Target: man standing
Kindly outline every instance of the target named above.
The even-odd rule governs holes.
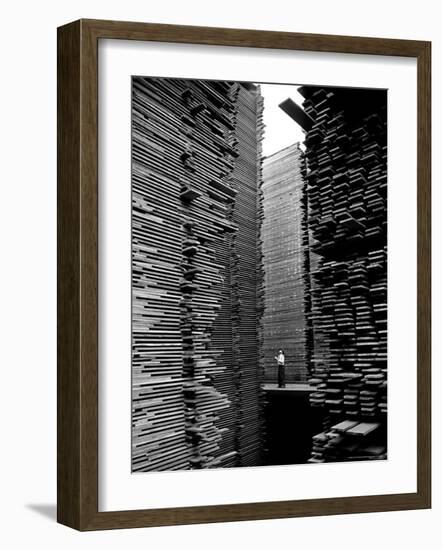
[[[275,358],[277,362],[278,366],[278,387],[283,388],[281,387],[285,387],[285,356],[283,350],[279,350],[278,354]]]

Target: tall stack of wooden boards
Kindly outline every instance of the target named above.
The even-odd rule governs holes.
[[[259,257],[257,228],[259,180],[261,176],[260,143],[262,136],[262,101],[258,87],[226,82],[136,77],[132,81],[132,289],[133,293],[132,358],[133,389],[132,400],[132,471],[187,469],[259,464],[262,444],[258,323],[260,274],[256,267]]]
[[[263,100],[255,86],[244,83],[239,85],[236,100],[235,134],[237,141],[237,155],[231,175],[231,184],[237,193],[231,219],[237,229],[233,234],[230,251],[231,266],[230,290],[232,297],[232,326],[234,357],[233,366],[237,375],[234,393],[229,391],[229,400],[235,396],[237,421],[228,428],[231,433],[235,433],[237,454],[235,466],[251,466],[261,464],[264,438],[264,431],[262,381],[262,366],[259,361],[259,336],[258,329],[261,310],[258,291],[262,276],[260,258],[259,239],[259,199],[258,195],[262,180],[262,166],[261,143],[264,129],[262,120]],[[231,368],[224,371],[228,376]]]
[[[309,375],[307,310],[310,282],[306,262],[308,251],[308,235],[306,221],[306,181],[303,175],[303,153],[298,144],[293,144],[264,159],[262,192],[263,196],[263,213],[261,231],[262,260],[264,275],[264,308],[262,318],[263,339],[262,344],[262,354],[266,382],[275,383],[278,378],[275,358],[279,349],[284,350],[286,383],[306,382]]]
[[[309,121],[305,144],[310,249],[317,257],[311,275],[312,322],[314,337],[312,352],[312,376],[310,383],[317,390],[311,393],[311,405],[323,408],[325,415],[324,431],[314,439],[311,462],[376,458],[386,458],[387,362],[387,91],[341,88],[321,88],[306,86],[298,89],[305,99],[303,107]]]

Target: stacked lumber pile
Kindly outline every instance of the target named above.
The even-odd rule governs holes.
[[[239,86],[236,105],[237,112],[235,134],[238,142],[237,153],[231,178],[232,186],[237,192],[232,218],[237,230],[233,236],[232,249],[233,266],[231,284],[235,299],[232,319],[234,339],[235,366],[239,377],[236,387],[238,403],[238,417],[236,426],[238,459],[237,466],[255,466],[261,464],[264,437],[263,398],[262,384],[263,380],[262,364],[260,361],[258,327],[260,315],[259,298],[256,291],[261,279],[261,269],[258,239],[259,235],[259,215],[257,205],[257,193],[262,184],[262,164],[261,145],[264,129],[262,117],[263,113],[263,100],[257,87],[244,83]]]
[[[303,175],[303,153],[298,144],[294,144],[266,158],[263,165],[263,217],[261,229],[262,250],[264,271],[264,309],[262,319],[263,340],[262,348],[266,382],[277,382],[277,365],[275,359],[279,349],[284,350],[286,382],[306,382],[308,377],[308,342],[307,307],[306,299],[309,295],[309,275],[306,264],[308,237],[306,225],[305,182]]]
[[[305,141],[307,170],[308,220],[312,253],[316,256],[316,266],[312,268],[311,315],[314,337],[312,352],[312,377],[309,382],[317,389],[311,395],[311,406],[323,407],[329,427],[345,420],[379,425],[379,433],[385,435],[387,400],[387,183],[387,127],[385,91],[338,88],[321,88],[306,86],[299,90],[305,99],[303,106],[308,121]],[[352,432],[352,427],[345,437],[337,430],[327,445],[333,446],[333,453],[320,453],[317,442],[311,461],[321,460],[354,459],[355,454],[346,447]],[[377,446],[385,448],[375,457],[384,459],[386,443],[385,439]],[[324,434],[318,434],[318,440],[324,440]]]
[[[250,130],[249,141],[238,126],[243,110],[255,105],[255,114],[259,111],[259,89],[248,91],[237,83],[137,77],[133,79],[133,168],[132,177],[133,203],[132,263],[133,307],[132,348],[133,392],[133,431],[132,470],[140,471],[205,468],[258,461],[258,430],[244,430],[241,422],[259,422],[258,392],[248,393],[252,378],[259,384],[256,320],[256,300],[250,299],[250,288],[256,284],[255,264],[248,283],[243,286],[235,267],[242,257],[251,264],[251,256],[256,254],[256,209],[250,210],[250,203],[257,200],[257,144],[261,138],[259,124]],[[245,148],[252,159],[238,165]],[[247,172],[247,162],[253,163],[253,179]],[[241,329],[234,331],[232,317]],[[252,320],[241,321],[243,315],[252,316]],[[241,273],[248,267],[242,264]]]
[[[345,420],[330,427],[325,431],[313,436],[313,443],[311,457],[308,462],[312,463],[351,461],[374,460],[386,459],[387,455],[385,423],[373,422],[362,422]]]
[[[259,360],[259,335],[257,331],[259,320],[258,299],[256,289],[259,282],[258,258],[257,193],[260,186],[261,170],[261,142],[263,133],[262,112],[262,99],[257,87],[245,83],[236,86],[236,100],[235,135],[237,142],[235,163],[229,181],[236,193],[229,216],[237,230],[216,244],[217,262],[221,267],[223,282],[221,306],[213,327],[212,345],[223,350],[217,362],[224,365],[224,370],[214,380],[215,387],[227,395],[231,404],[228,408],[220,411],[218,425],[224,432],[218,451],[222,466],[251,466],[261,464],[264,433],[263,429],[262,379]]]

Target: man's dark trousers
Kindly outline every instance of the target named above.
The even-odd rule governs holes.
[[[278,364],[278,386],[281,387],[285,387],[285,366],[282,364]]]

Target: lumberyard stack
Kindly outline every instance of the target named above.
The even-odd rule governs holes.
[[[262,101],[258,87],[227,82],[169,79],[133,78],[132,219],[132,268],[133,306],[132,347],[133,396],[132,471],[191,469],[224,466],[255,465],[260,463],[262,446],[261,373],[259,364],[259,299],[260,277],[257,226],[261,170],[260,143],[262,136]]]
[[[298,144],[294,144],[266,158],[263,165],[263,216],[261,232],[264,278],[264,309],[262,319],[263,340],[262,351],[266,381],[274,383],[277,379],[277,368],[275,356],[280,348],[284,351],[286,367],[286,382],[306,382],[308,377],[308,346],[307,305],[306,300],[309,290],[309,275],[305,265],[307,253],[308,237],[306,224],[305,191],[305,179],[303,175],[303,154]]]
[[[301,447],[306,453],[291,453],[311,462],[386,459],[387,364],[387,123],[385,91],[305,86],[299,89],[304,99],[302,110],[289,98],[280,107],[305,129],[305,145],[292,144],[262,161],[263,103],[259,86],[247,83],[136,77],[132,79],[132,468],[133,472],[265,465],[268,456],[265,426],[277,426],[283,449],[299,444],[295,427],[303,423]],[[263,382],[277,385],[276,353],[281,349],[285,351],[287,392],[271,386],[273,419],[267,423]],[[303,408],[293,406],[296,399],[303,399]],[[291,416],[279,411],[302,411]],[[285,463],[281,452],[277,463]],[[300,398],[294,389],[304,391]]]
[[[259,345],[257,329],[259,321],[259,309],[257,301],[257,290],[260,266],[257,227],[258,218],[257,195],[261,177],[261,142],[263,130],[262,117],[262,99],[255,87],[243,84],[237,88],[236,103],[235,132],[237,142],[236,155],[230,181],[233,188],[237,193],[230,216],[237,230],[216,244],[217,258],[225,284],[222,289],[223,296],[221,308],[214,323],[212,343],[215,347],[223,350],[217,361],[225,368],[214,380],[215,388],[229,396],[230,406],[220,411],[217,425],[224,430],[219,452],[223,466],[253,466],[261,463],[264,433],[263,428],[261,389],[262,378],[259,365]]]
[[[311,405],[324,410],[324,431],[313,438],[311,462],[386,458],[387,354],[387,139],[386,91],[307,87],[299,90],[304,98],[303,108],[309,120],[305,141],[306,172],[308,201],[308,221],[311,252],[318,256],[311,274],[312,288],[312,322],[314,337],[312,352],[312,376],[310,383],[317,390],[311,393]]]

